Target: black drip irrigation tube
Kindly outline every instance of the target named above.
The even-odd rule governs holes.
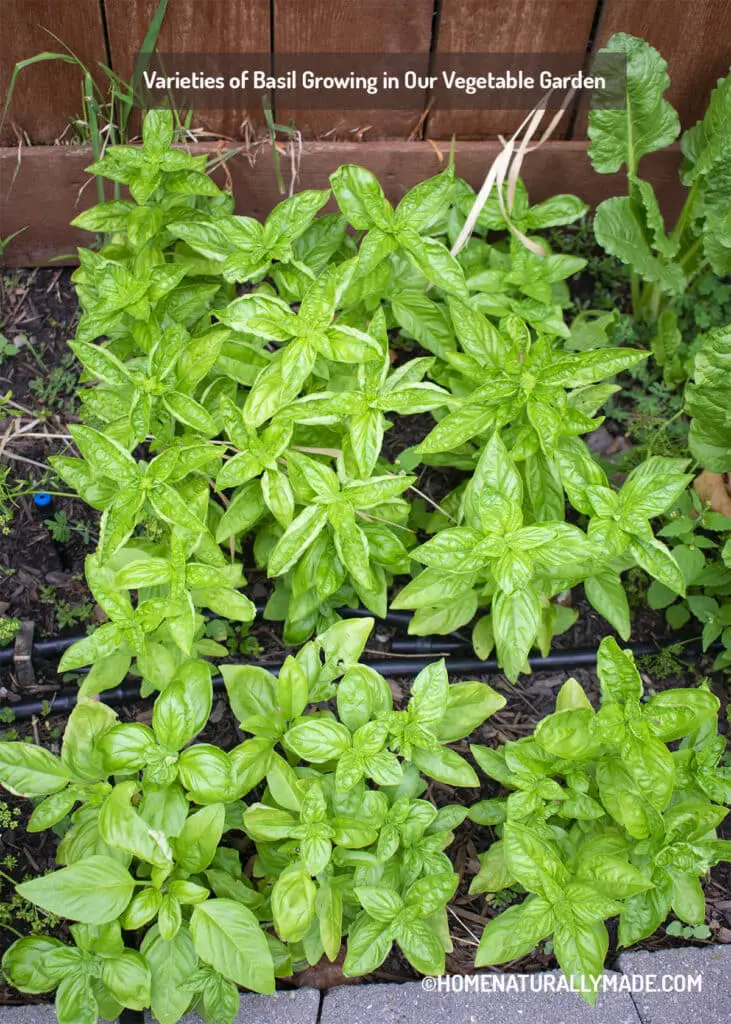
[[[86,634],[80,634],[33,642],[32,650],[33,659],[48,659],[58,656],[75,643],[85,638]],[[391,625],[402,626],[408,626],[411,620],[410,612],[388,612],[385,618],[377,620]],[[358,618],[377,617],[367,610],[360,608],[344,608],[337,611],[342,618]],[[13,663],[15,651],[14,646],[0,649],[0,665]],[[452,645],[468,646],[466,641],[452,637],[449,641]],[[256,615],[261,616],[264,610],[264,606],[256,605]],[[449,647],[443,646],[439,649],[457,649],[456,646]],[[408,646],[399,650],[409,650]]]
[[[557,650],[546,656],[529,657],[528,662],[533,671],[562,670],[593,666],[597,659],[597,651],[593,649]],[[77,692],[59,693],[50,700],[22,702],[8,706],[13,712],[15,721],[23,721],[42,714],[71,711],[77,702]],[[380,674],[388,676],[415,676],[435,660],[433,655],[429,657],[388,657],[360,662]],[[501,672],[497,659],[491,658],[484,660],[475,657],[451,658],[446,662],[450,673],[481,675]],[[121,706],[134,701],[154,698],[140,698],[139,684],[129,683],[103,692],[104,703],[113,706]],[[233,665],[248,665],[262,667],[274,675],[278,675],[282,663],[263,664],[259,662],[248,661],[229,663]],[[637,658],[657,653],[658,649],[655,645],[638,645],[629,648]],[[225,689],[222,675],[213,677],[213,692],[220,692]]]
[[[437,658],[445,656],[450,674],[475,675],[497,674],[501,671],[496,657],[482,660],[475,656],[457,656],[472,649],[471,641],[458,631],[442,637],[395,637],[391,640],[390,651],[381,657],[360,662],[385,676],[415,676]],[[533,671],[569,670],[596,665],[597,649],[566,649],[553,651],[545,656],[537,655],[526,660]],[[77,702],[77,692],[59,692],[50,699],[25,701],[7,705],[17,721],[23,721],[42,714],[71,711]],[[51,659],[61,654],[85,635],[77,635],[38,641],[32,645],[32,660]],[[342,618],[374,618],[387,625],[408,627],[412,619],[409,612],[389,612],[382,620],[364,608],[345,608],[338,611]],[[103,701],[111,706],[122,706],[133,701],[148,699],[140,696],[138,683],[129,682],[103,692]],[[628,647],[636,658],[657,654],[661,647],[656,644],[637,644]],[[278,676],[282,661],[268,664],[250,660],[229,663],[235,665],[249,665],[263,667]],[[0,665],[13,663],[15,649],[11,647],[0,650]],[[223,677],[218,675],[213,678],[214,693],[225,690]],[[265,606],[256,604],[256,615],[262,615]]]

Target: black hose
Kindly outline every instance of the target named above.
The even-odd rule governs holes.
[[[458,651],[472,650],[472,645],[468,639],[458,639],[447,636],[443,638],[438,636],[425,637],[393,638],[390,643],[390,652],[405,654],[425,654],[436,655]]]
[[[66,649],[78,641],[84,638],[85,634],[38,641],[33,644],[32,651],[34,658],[37,657],[42,659],[62,654]],[[0,650],[0,664],[4,664],[13,663],[14,647],[10,647]]]
[[[32,653],[34,658],[50,658],[60,655],[69,647],[78,641],[85,638],[86,634],[79,634],[51,639],[38,641],[33,644]],[[343,608],[338,610],[338,614],[343,618],[360,618],[371,617],[395,626],[409,626],[412,617],[409,612],[389,611],[383,620],[365,608]],[[12,663],[15,649],[11,646],[0,650],[0,665]],[[452,647],[442,646],[438,649],[452,650],[469,645],[466,641],[458,640],[451,640]],[[263,614],[264,605],[256,605],[256,612],[259,617]],[[405,651],[413,648],[401,648]],[[418,651],[419,647],[412,650]]]
[[[570,669],[594,665],[597,659],[597,651],[593,649],[577,650],[557,650],[545,656],[530,657],[528,661],[532,670]],[[13,713],[15,721],[24,721],[38,715],[70,711],[77,703],[77,692],[63,692],[48,700],[23,702],[7,706]],[[434,660],[433,658],[404,658],[377,659],[361,662],[381,674],[388,676],[415,676]],[[485,675],[501,672],[496,658],[481,660],[475,657],[450,658],[446,661],[449,672],[453,674]],[[139,684],[129,683],[113,689],[104,691],[102,697],[105,703],[111,706],[122,706],[128,702],[140,700]],[[631,648],[636,658],[657,653],[659,647],[652,645],[637,645]],[[282,663],[236,662],[241,665],[259,665],[277,676]],[[213,690],[218,693],[225,688],[222,676],[215,676],[213,680]]]

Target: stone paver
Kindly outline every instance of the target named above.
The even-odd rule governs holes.
[[[50,1005],[44,1005],[15,1007],[9,1006],[0,1006],[0,1024],[56,1024],[57,1020],[54,1007]]]
[[[271,997],[248,994],[242,994],[240,1008],[234,1024],[317,1024],[320,1005],[320,992],[314,989],[302,989],[289,992],[280,992]],[[18,1007],[0,1007],[0,1024],[56,1024],[57,1020],[53,1005],[41,1005]],[[187,1014],[179,1024],[202,1024],[202,1019],[196,1014]],[[145,1022],[153,1021],[151,1017],[146,1013]]]
[[[731,1019],[731,946],[714,945],[706,948],[685,948],[652,953],[641,951],[623,953],[618,960],[618,966],[625,975],[655,976],[655,988],[667,984],[686,991],[636,991],[632,997],[644,1024],[728,1024]],[[700,977],[702,985],[701,990],[688,988],[686,978]],[[671,980],[663,983],[663,976]]]
[[[320,1024],[454,1024],[587,1024],[641,1024],[629,993],[607,992],[599,994],[595,1007],[589,1007],[577,993],[567,991],[531,992],[529,976],[518,976],[526,978],[525,991],[450,992],[426,991],[421,983],[391,984],[364,986],[345,986],[332,990],[324,997]],[[509,979],[510,975],[486,975],[491,979]],[[561,972],[548,972],[558,982]],[[502,984],[490,981],[490,985]]]
[[[321,1002],[319,991],[308,989],[278,993],[274,996],[243,995],[235,1024],[388,1024],[540,1024],[728,1024],[731,1019],[731,946],[715,946],[706,948],[689,948],[651,953],[641,951],[622,954],[617,960],[620,973],[608,972],[609,984],[592,1009],[575,993],[563,989],[560,971],[539,975],[487,974],[478,978],[479,989],[458,990],[460,979],[451,979],[451,992],[432,978],[422,983],[342,986],[330,991]],[[49,1005],[0,1008],[0,1024],[56,1024],[54,1009]],[[202,1024],[197,1014],[189,1014],[180,1024]]]
[[[272,996],[249,994],[242,995],[239,1012],[233,1024],[317,1024],[320,1005],[320,994],[318,990],[307,988],[289,992],[281,991]],[[180,1024],[202,1024],[202,1020],[197,1014],[193,1013],[181,1018]],[[145,1022],[154,1020],[151,1016],[146,1015]],[[41,1021],[37,1024],[47,1024]],[[0,1017],[0,1024],[4,1023]]]

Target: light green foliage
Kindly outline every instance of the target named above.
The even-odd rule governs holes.
[[[691,419],[689,442],[690,451],[702,467],[713,472],[725,473],[731,470],[731,403],[728,398],[731,387],[731,325],[712,331],[702,339],[694,360],[692,378],[685,391],[685,408]]]
[[[83,423],[71,429],[82,459],[54,458],[54,470],[102,514],[99,549],[87,566],[91,589],[111,620],[64,656],[62,670],[96,662],[83,691],[90,695],[117,684],[133,663],[147,690],[162,689],[185,658],[224,652],[203,634],[202,610],[248,623],[254,608],[237,590],[246,582],[232,559],[252,542],[254,560],[276,583],[264,615],[284,621],[284,640],[297,644],[337,620],[336,608],[358,603],[383,617],[395,576],[409,574],[416,560],[431,567],[399,593],[395,606],[416,608],[412,632],[447,632],[492,609],[491,629],[507,673],[515,679],[534,644],[545,650],[573,618],[551,600],[564,588],[587,579],[595,606],[626,636],[629,629],[618,573],[638,562],[671,586],[680,574],[646,523],[667,504],[612,532],[612,544],[592,551],[585,535],[564,522],[566,499],[580,512],[601,517],[616,496],[580,438],[602,422],[596,413],[615,389],[610,378],[645,358],[639,350],[570,351],[561,347],[571,336],[563,318],[568,278],[585,266],[581,258],[529,251],[510,231],[496,198],[485,205],[470,243],[454,258],[447,247],[458,235],[475,195],[451,167],[410,191],[394,211],[371,172],[345,165],[331,177],[341,213],[317,217],[330,192],[306,191],[283,201],[262,224],[231,213],[231,200],[205,175],[202,161],[171,147],[172,116],[154,110],[145,121],[143,149],[112,147],[92,169],[128,186],[133,199],[102,204],[76,218],[76,225],[107,234],[101,252],[82,251],[76,282],[83,310],[73,350],[96,387],[82,389]],[[451,532],[416,550],[408,497],[421,459],[473,471],[473,481],[446,499],[455,528],[490,533],[494,552],[468,568],[445,549],[437,563],[422,561],[452,541]],[[519,181],[511,214],[514,225],[525,233],[575,221],[587,208],[573,196],[557,196],[533,207]],[[438,422],[422,443],[392,465],[381,454],[390,416],[427,412]],[[498,445],[520,487],[498,515],[484,507],[489,492],[500,502],[501,473],[492,464]],[[669,504],[687,479],[666,461],[647,463],[645,477],[656,475]],[[397,329],[432,353],[392,365],[390,330]],[[140,459],[135,449],[152,436],[151,457]],[[607,492],[601,508],[592,506],[588,490]],[[347,224],[360,233],[358,247],[346,230]],[[252,288],[236,298],[235,282]],[[487,232],[508,237],[488,244]],[[137,589],[136,607],[123,595]]]
[[[0,619],[0,647],[4,647],[9,646],[14,639],[20,627],[21,623],[19,619],[2,616]]]
[[[683,496],[677,508],[671,513],[659,534],[670,547],[683,574],[686,586],[686,598],[678,600],[678,595],[658,581],[652,583],[647,594],[648,605],[655,609],[664,609],[667,622],[675,630],[683,629],[693,618],[702,625],[701,640],[704,651],[719,643],[722,649],[716,656],[713,666],[714,670],[731,668],[731,519],[705,506],[692,490]]]
[[[340,621],[287,660],[278,679],[257,667],[225,666],[228,697],[247,737],[229,753],[197,739],[208,722],[212,699],[211,668],[204,660],[185,661],[155,701],[151,726],[122,721],[103,703],[82,698],[69,717],[59,757],[34,744],[0,742],[0,781],[11,792],[37,801],[27,828],[33,832],[65,825],[56,856],[60,869],[17,885],[17,894],[48,913],[71,920],[72,946],[38,935],[16,940],[3,957],[3,971],[14,986],[31,994],[55,990],[59,1021],[115,1018],[124,1006],[139,1010],[151,1005],[159,1020],[173,1024],[191,1007],[218,1021],[232,1021],[238,1007],[237,984],[261,993],[274,991],[275,976],[327,956],[334,961],[347,934],[346,974],[364,974],[381,964],[395,940],[418,971],[443,972],[445,950],[451,949],[445,907],[459,881],[445,852],[467,809],[453,804],[439,809],[425,796],[426,776],[453,786],[476,786],[475,769],[449,745],[468,736],[506,701],[479,681],[449,684],[444,661],[429,666],[415,681],[407,708],[395,711],[387,681],[358,662],[374,620]],[[256,845],[255,882],[245,875],[239,853],[228,835],[242,829]],[[144,932],[138,952],[124,948],[121,930]],[[260,801],[241,799],[264,782]],[[338,716],[324,706],[335,697]]]
[[[510,791],[508,797],[480,802],[469,810],[472,821],[496,826],[500,837],[481,857],[481,869],[470,890],[489,893],[520,884],[529,895],[489,922],[481,937],[476,966],[497,965],[524,955],[549,936],[559,963],[590,1003],[597,997],[591,981],[602,973],[609,941],[605,920],[619,916],[619,945],[628,946],[645,938],[662,925],[671,911],[688,926],[703,926],[706,900],[699,881],[713,864],[729,858],[731,844],[715,836],[731,798],[731,774],[717,767],[724,745],[717,733],[718,699],[705,687],[666,690],[643,702],[643,684],[629,652],[622,651],[613,639],[605,639],[598,650],[601,708],[595,712],[576,680],[568,680],[558,695],[556,711],[540,722],[533,735],[496,749],[472,746],[473,755],[484,772]],[[671,752],[667,743],[681,739],[679,748]]]
[[[491,603],[490,615],[477,621],[473,638],[478,655],[488,657],[494,644],[508,678],[514,679],[523,671],[529,651],[536,644],[547,654],[553,635],[570,625],[550,598],[583,581],[588,601],[626,638],[630,632],[629,610],[620,574],[636,563],[674,592],[683,595],[685,586],[681,570],[667,546],[654,537],[649,520],[673,505],[690,480],[682,460],[652,457],[633,470],[618,493],[610,487],[605,475],[577,436],[560,436],[567,422],[556,420],[556,441],[548,453],[550,412],[546,413],[543,446],[523,461],[521,468],[496,431],[488,442],[462,495],[458,512],[460,525],[447,527],[411,554],[427,567],[397,596],[393,606],[418,608],[411,631],[448,632],[471,621],[479,605],[488,597]],[[589,517],[586,532],[563,522],[564,492],[575,509]],[[554,362],[553,373],[560,378],[562,365]],[[524,432],[538,435],[531,423]]]
[[[55,990],[59,1022],[90,1021],[149,1006],[161,1024],[173,1024],[191,1008],[217,1024],[234,1020],[239,986],[271,993],[277,979],[346,949],[343,970],[353,976],[376,970],[394,945],[420,973],[441,974],[451,945],[446,907],[459,881],[446,852],[467,811],[458,803],[437,807],[427,786],[478,787],[478,776],[458,745],[506,702],[484,682],[449,682],[444,661],[427,666],[396,707],[388,681],[360,661],[374,620],[340,618],[337,609],[358,604],[385,616],[395,577],[415,574],[390,605],[415,609],[412,633],[450,632],[475,618],[474,647],[485,658],[495,648],[508,677],[518,678],[534,645],[544,651],[577,617],[556,596],[581,582],[592,606],[626,638],[631,626],[621,575],[639,566],[673,594],[686,595],[686,562],[655,537],[651,521],[675,505],[690,479],[683,459],[648,457],[615,488],[582,438],[598,426],[616,374],[638,365],[646,352],[587,343],[585,334],[606,335],[607,323],[565,325],[569,278],[585,266],[584,259],[524,248],[493,197],[459,255],[450,254],[475,197],[450,166],[391,205],[370,171],[345,165],[330,180],[340,212],[319,216],[330,190],[301,192],[278,205],[262,223],[233,214],[233,201],[206,175],[204,161],[173,147],[173,116],[156,110],[145,117],[142,147],[109,147],[91,170],[127,187],[131,196],[86,210],[74,223],[105,237],[100,251],[82,250],[75,280],[83,312],[72,348],[82,366],[81,419],[70,428],[79,458],[55,457],[52,468],[100,515],[99,543],[84,565],[89,589],[107,619],[63,654],[60,672],[88,667],[58,755],[32,743],[0,742],[0,783],[35,802],[28,830],[58,829],[57,871],[22,882],[17,892],[43,911],[73,921],[70,945],[35,935],[11,945],[2,967],[13,985],[33,994]],[[715,698],[705,689],[659,695],[643,706],[639,678],[627,657],[608,641],[599,653],[605,704],[596,715],[575,683],[566,684],[557,711],[530,738],[498,752],[474,747],[476,762],[513,792],[472,809],[474,820],[505,826],[483,861],[480,892],[523,887],[531,896],[488,927],[479,955],[483,964],[517,956],[548,936],[567,974],[592,972],[607,952],[603,919],[621,911],[627,942],[660,926],[670,904],[682,919],[699,924],[697,876],[726,850],[711,836],[727,781],[719,764]],[[274,676],[258,665],[222,665],[228,700],[245,738],[229,752],[205,740],[213,699],[213,659],[227,656],[232,623],[251,624],[255,607],[242,591],[245,556],[275,582],[265,615],[284,622],[284,641],[301,647]],[[573,222],[587,210],[575,196],[556,196],[534,207],[518,181],[510,222],[525,234]],[[423,462],[464,470],[465,478],[427,517],[409,504]],[[150,724],[123,721],[97,697],[132,673],[155,699]],[[382,447],[393,416],[429,412],[436,423],[421,443],[390,463]],[[598,882],[572,850],[604,831],[624,838]],[[703,827],[670,818],[676,789],[703,808]],[[251,869],[244,871],[236,831],[256,847]],[[415,342],[431,354],[400,359],[399,349]],[[601,890],[615,870],[626,892]],[[137,933],[136,949],[125,949],[121,931]],[[681,750],[671,756],[664,742],[684,738]]]

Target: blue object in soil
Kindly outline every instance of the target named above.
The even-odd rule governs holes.
[[[45,492],[39,492],[34,495],[34,504],[39,508],[47,508],[51,504],[52,498],[50,494]]]

